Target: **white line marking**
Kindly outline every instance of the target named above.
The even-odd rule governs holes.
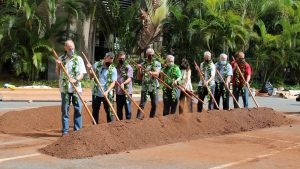
[[[7,158],[0,159],[0,163],[7,161],[19,159],[31,157],[42,155],[39,153],[34,153],[36,154],[31,154],[20,156],[11,157]]]
[[[275,141],[282,142],[290,143],[294,144],[298,144],[297,143],[285,140],[277,139],[275,139],[264,137],[255,136],[246,134],[236,134],[238,135],[252,138],[263,139]]]
[[[240,164],[249,162],[255,160],[268,157],[279,153],[284,151],[289,150],[295,149],[299,147],[300,147],[300,144],[295,145],[290,147],[285,148],[281,151],[273,151],[267,154],[265,154],[259,155],[253,158],[249,158],[242,160],[230,163],[225,164],[218,166],[210,168],[211,169],[221,169],[237,165],[241,165]]]
[[[32,107],[24,106],[26,107],[12,108],[0,108],[2,110],[14,110],[25,109],[38,108],[36,107]]]
[[[23,144],[30,142],[36,141],[32,139],[21,139],[23,140],[10,141],[2,143],[0,143],[0,147],[3,146],[8,145]]]

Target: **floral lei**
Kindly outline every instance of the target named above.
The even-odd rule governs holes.
[[[107,79],[106,88],[108,88],[110,84],[111,84],[113,80],[112,79],[112,72],[113,68],[114,68],[116,67],[112,64],[111,64],[108,69]],[[103,64],[103,61],[101,61],[97,63],[96,68],[96,72],[95,72],[98,77],[99,73],[99,72]],[[99,89],[95,79],[94,78],[93,85],[94,83],[93,92],[94,95],[98,93],[99,91]],[[113,103],[113,94],[112,94],[109,92],[107,96],[108,100],[112,103]],[[109,108],[110,116],[112,116],[112,112],[111,108]]]
[[[128,79],[128,73],[127,75],[128,69],[128,63],[126,60],[125,62],[122,66],[121,69],[122,67],[122,73],[121,71],[122,75],[123,81],[127,81],[125,80]],[[124,83],[124,89],[127,91],[129,91],[129,85],[127,84],[125,85]],[[126,101],[127,105],[129,103],[129,99],[127,95],[125,94]]]
[[[169,66],[165,67],[162,71],[168,75],[171,79],[166,78],[165,82],[169,85],[171,85],[171,87],[174,79],[175,81],[178,77],[177,78],[177,74],[176,70],[180,68],[176,65],[172,65],[171,67]],[[171,93],[172,91],[172,100],[175,101],[176,99],[177,92],[175,91],[178,90],[174,87],[173,86]],[[166,98],[168,90],[164,85],[163,87],[163,91],[165,95],[164,95]]]
[[[152,94],[156,95],[157,93],[156,86],[157,88],[156,83],[156,79],[150,77],[150,76],[147,72],[143,71],[144,79],[145,90],[147,96],[149,96],[149,92],[152,92],[150,91],[149,90],[151,84],[152,88],[152,89],[154,93]],[[155,61],[156,60],[152,60],[151,64],[149,64],[146,62],[144,66],[146,68],[149,66],[147,65],[151,65],[151,71],[155,71],[155,66],[156,68]]]
[[[75,78],[79,75],[78,64],[78,56],[79,55],[75,54],[74,55],[71,60],[72,60],[73,64],[72,65],[71,71],[69,75],[73,78]],[[66,74],[65,73],[62,75],[62,79],[63,93],[65,94],[65,98],[64,98],[66,103],[69,103],[70,101],[68,95],[68,90],[69,80]],[[73,95],[73,99],[76,104],[78,103],[78,97],[76,91]],[[66,59],[63,60],[63,65],[66,65]],[[78,86],[78,83],[74,84],[77,86]]]
[[[221,85],[220,85],[221,83],[217,83],[218,91],[221,91],[222,90],[223,92],[223,98],[227,99],[226,98],[226,89],[225,84],[224,84],[222,89],[221,89]],[[228,69],[228,64],[229,64],[227,61],[224,67],[224,73],[223,77],[219,77],[222,78],[223,78],[226,83],[226,80],[228,76],[228,71],[227,67]],[[218,66],[219,64],[218,68],[219,73],[221,71],[221,67],[222,65],[219,61]]]
[[[204,73],[206,69],[208,78],[209,80],[211,76],[211,72],[210,74],[211,70],[211,66],[212,60],[208,61],[210,62],[204,62],[203,65],[202,70],[201,70],[204,76],[205,74]],[[208,101],[210,99],[210,95],[208,93],[208,97],[207,95]],[[202,94],[204,91],[203,92],[204,88],[202,88],[202,89]],[[207,88],[209,87],[208,85]]]
[[[244,84],[244,82],[242,81],[240,81],[240,74],[238,70],[238,68],[236,68],[235,71],[236,81],[236,85],[239,86]],[[239,61],[238,66],[241,65],[241,68],[240,68],[243,75],[245,74],[245,69],[246,65],[245,67],[245,62],[240,62]]]

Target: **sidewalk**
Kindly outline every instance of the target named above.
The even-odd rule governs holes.
[[[0,88],[0,101],[13,101],[28,102],[26,101],[35,102],[60,102],[61,100],[60,91],[59,93],[59,88],[17,88],[13,89],[5,88]],[[92,102],[92,93],[90,88],[83,88],[82,95],[84,100],[88,102]],[[133,98],[140,97],[140,94],[133,94]]]

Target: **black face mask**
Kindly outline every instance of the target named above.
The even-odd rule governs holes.
[[[244,63],[245,62],[245,58],[239,58],[237,62],[240,63]]]
[[[204,60],[207,64],[210,60],[207,59]]]
[[[152,61],[150,60],[152,60],[152,56],[154,55],[149,55],[147,56],[148,60]]]
[[[180,69],[187,69],[186,65],[182,64],[180,65]]]
[[[122,65],[125,63],[125,60],[119,60],[119,64]]]
[[[106,62],[105,64],[108,68],[111,64],[111,62]]]

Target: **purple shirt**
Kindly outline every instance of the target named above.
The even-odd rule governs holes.
[[[117,67],[117,80],[120,84],[127,80],[128,79],[124,79],[122,75],[122,71],[123,67]],[[127,72],[127,78],[133,78],[133,70],[132,68],[128,63],[127,67],[128,71]],[[122,90],[117,84],[116,87],[116,94],[119,95],[123,95],[125,94]],[[126,91],[130,94],[132,94],[132,81],[131,81],[127,84],[128,86],[128,91]]]

